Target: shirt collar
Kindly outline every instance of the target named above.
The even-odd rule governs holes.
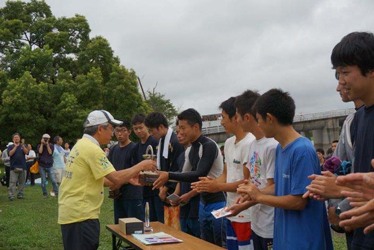
[[[97,145],[100,146],[99,142],[93,137],[87,134],[85,134],[82,136],[90,140]]]

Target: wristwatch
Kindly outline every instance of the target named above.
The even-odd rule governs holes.
[[[338,205],[335,210],[335,213],[338,218],[342,212],[340,207]]]

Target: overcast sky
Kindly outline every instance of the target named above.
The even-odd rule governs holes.
[[[353,103],[343,104],[335,90],[337,82],[331,69],[330,56],[332,49],[343,36],[353,31],[374,31],[374,0],[346,0],[314,1],[295,0],[249,1],[157,0],[144,1],[140,0],[45,0],[51,7],[53,14],[58,17],[64,16],[69,17],[79,14],[86,16],[91,29],[91,37],[101,35],[109,41],[115,54],[120,58],[123,65],[136,71],[146,89],[151,89],[158,83],[157,90],[165,95],[177,107],[181,110],[191,107],[196,109],[202,114],[216,113],[221,102],[248,89],[258,90],[261,94],[274,87],[289,91],[296,102],[297,113],[312,113],[353,107]]]

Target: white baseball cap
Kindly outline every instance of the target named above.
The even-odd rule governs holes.
[[[94,110],[89,114],[85,123],[84,122],[84,126],[85,128],[102,124],[106,123],[110,123],[114,126],[118,126],[122,124],[123,122],[120,121],[115,119],[114,118],[108,111],[102,110]]]
[[[14,144],[13,142],[9,142],[6,147],[8,147]]]
[[[43,134],[42,138],[45,138],[50,139],[51,138],[49,134]]]

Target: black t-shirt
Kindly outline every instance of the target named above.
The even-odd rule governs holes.
[[[109,160],[117,171],[120,170],[126,169],[132,167],[131,161],[132,157],[132,151],[135,144],[131,141],[129,144],[124,147],[120,147],[118,143],[112,147],[111,146],[110,152],[108,158]],[[130,184],[124,184],[121,188],[122,195],[121,196],[122,199],[142,199],[143,197],[143,188],[139,186],[135,186]]]
[[[373,172],[374,170],[371,165],[371,161],[374,157],[374,105],[368,108],[364,107],[359,109],[356,113],[351,127],[353,133],[351,133],[353,137],[354,141],[354,173],[360,172],[364,173],[369,172]],[[367,234],[363,234],[363,228],[359,228],[354,230],[354,234],[352,242],[352,246],[354,246],[363,249],[374,249],[374,231]]]
[[[26,170],[26,164],[25,155],[23,150],[21,146],[18,146],[15,152],[12,156],[10,156],[10,169],[12,170],[15,168],[22,168]],[[7,149],[8,156],[9,155],[10,155],[9,152],[16,146],[14,145],[10,145]]]
[[[188,203],[180,208],[180,218],[183,219],[194,219],[198,218],[199,208],[200,195],[196,195],[190,199],[189,203]],[[180,196],[187,193],[191,191],[191,184],[187,182],[180,182]],[[180,155],[178,159],[178,163],[180,167],[180,171],[182,171],[183,165],[185,161],[185,155],[184,153],[180,154]]]
[[[190,172],[180,173],[169,173],[169,178],[173,180],[188,182],[194,182],[199,180],[199,177],[206,177],[210,171],[212,167],[214,162],[218,155],[218,148],[216,144],[210,139],[209,139],[204,136],[200,136],[196,141],[192,143],[190,152],[188,156],[190,162],[192,166],[192,170]],[[207,193],[203,192],[200,196],[201,197],[201,201],[205,204],[213,203],[225,201],[225,197],[223,192],[211,193]],[[203,147],[203,154],[200,159],[199,153],[200,147]]]
[[[158,141],[151,136],[149,136],[146,142],[143,145],[140,141],[134,145],[132,154],[132,158],[131,162],[132,166],[133,166],[144,160],[143,156],[146,152],[147,147],[150,145],[152,146],[155,155],[157,152]],[[152,186],[144,186],[143,189],[143,197],[146,198],[158,195],[159,191],[158,189],[154,190],[152,190]]]

